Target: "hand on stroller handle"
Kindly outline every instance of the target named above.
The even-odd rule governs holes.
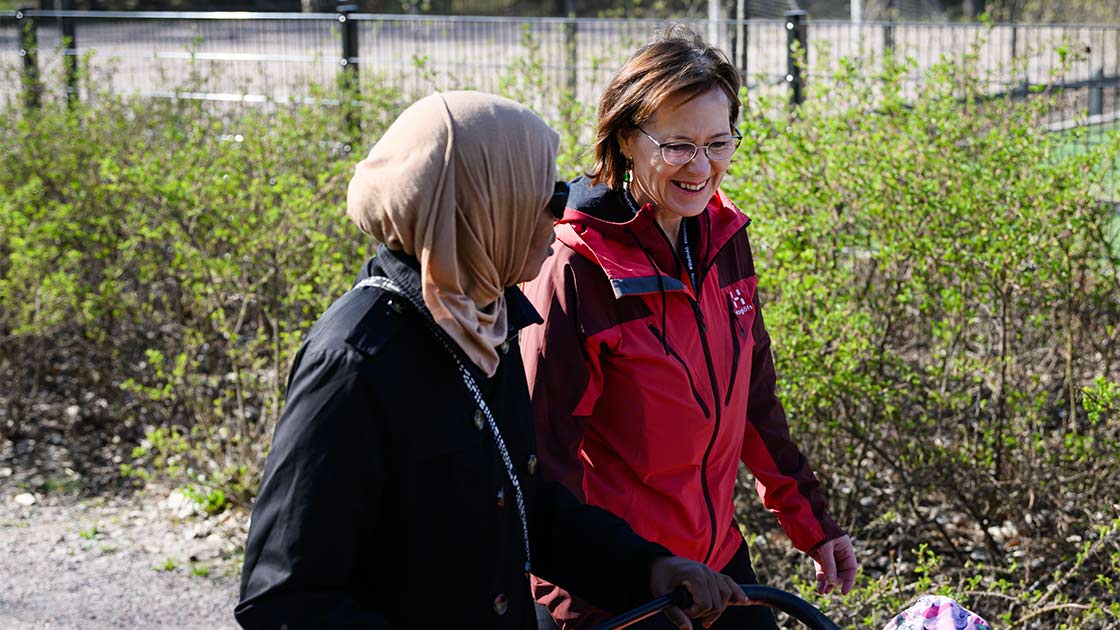
[[[754,584],[741,584],[740,587],[751,601],[758,605],[768,606],[786,613],[801,622],[811,630],[840,630],[838,626],[811,604],[797,596],[776,588]],[[674,606],[683,609],[690,607],[692,603],[691,594],[681,585],[671,593],[653,600],[648,603],[593,627],[592,630],[620,630]]]

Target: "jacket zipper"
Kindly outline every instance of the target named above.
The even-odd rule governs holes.
[[[695,299],[689,298],[696,320],[704,353],[715,403],[715,418],[712,436],[703,456],[701,467],[701,476],[702,488],[711,524],[711,531],[709,547],[705,556],[705,564],[710,560],[716,540],[716,518],[707,475],[709,457],[714,447],[721,423],[721,406],[717,403],[720,397],[713,360],[706,333],[706,325],[699,304]]]
[[[705,557],[705,564],[709,561],[713,552],[716,539],[717,528],[715,512],[708,483],[707,474],[708,461],[719,431],[721,418],[721,407],[718,403],[719,397],[717,379],[702,312],[697,299],[690,299],[698,326],[714,397],[716,409],[714,427],[711,439],[702,459],[701,472],[702,486],[711,524],[711,533],[709,547]],[[701,294],[701,288],[708,273],[723,250],[734,239],[734,236],[722,244],[699,276],[699,285],[695,287],[694,293],[698,299]],[[729,383],[728,400],[734,383],[734,370]],[[734,349],[737,357],[739,351],[737,337],[733,336],[737,340]],[[750,225],[749,217],[744,229]],[[708,239],[712,238],[709,232]],[[737,366],[738,360],[733,364]]]
[[[708,273],[721,252],[734,239],[732,238],[723,243],[698,277],[698,284],[692,288],[695,297],[686,296],[692,306],[705,356],[706,364],[712,388],[715,411],[715,421],[712,435],[704,454],[701,465],[701,484],[711,525],[711,532],[709,546],[704,560],[705,564],[710,560],[716,540],[716,516],[709,486],[707,472],[709,458],[717,438],[721,422],[721,409],[718,385],[714,364],[706,332],[706,325],[697,299],[701,293],[701,288]],[[660,229],[660,225],[655,222],[661,235],[672,251],[679,270],[681,262],[666,234]],[[749,219],[744,229],[750,225]]]
[[[707,563],[711,558],[716,540],[717,526],[715,512],[708,483],[707,474],[708,461],[719,431],[721,418],[717,379],[702,312],[697,299],[690,299],[698,326],[714,397],[716,409],[714,427],[711,439],[702,459],[701,472],[702,486],[711,524],[711,533],[709,547],[703,562]],[[735,238],[732,237],[722,244],[699,276],[699,286],[695,287],[695,296],[699,298],[704,280],[722,251]],[[734,371],[728,392],[728,401],[734,380]],[[749,217],[745,228],[749,227],[750,223]],[[735,350],[739,350],[736,342]]]
[[[711,416],[710,411],[703,398],[696,387],[691,373],[686,363],[680,355],[674,350],[668,346],[667,341],[660,332],[654,325],[650,324],[649,329],[658,339],[664,346],[668,348],[671,356],[679,362],[684,369],[692,392],[705,417],[710,418]]]

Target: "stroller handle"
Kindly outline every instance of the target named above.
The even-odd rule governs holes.
[[[841,630],[838,626],[811,604],[797,596],[776,588],[754,584],[743,584],[739,586],[752,602],[779,610],[788,614],[802,623],[811,630]],[[593,627],[592,630],[620,630],[674,606],[686,608],[692,605],[691,594],[681,585],[671,593]]]

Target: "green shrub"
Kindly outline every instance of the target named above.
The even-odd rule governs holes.
[[[887,59],[873,76],[850,60],[795,113],[747,116],[742,147],[724,189],[754,220],[751,229],[783,396],[793,429],[831,493],[834,516],[854,533],[864,564],[859,590],[838,603],[820,602],[845,621],[880,628],[888,615],[925,591],[951,592],[1004,626],[1087,628],[1119,623],[1115,576],[1120,540],[1120,418],[1116,413],[1116,383],[1120,381],[1120,248],[1108,231],[1117,209],[1097,198],[1120,150],[1120,134],[1094,150],[1072,155],[1041,124],[1050,100],[987,100],[978,92],[973,56],[940,65],[924,77],[917,99],[903,98],[903,78],[913,70],[906,61]],[[748,496],[743,503],[749,530],[758,534],[768,554],[783,554],[772,523]],[[773,581],[807,591],[807,583],[790,581],[789,574],[812,575],[804,561]]]
[[[741,514],[764,578],[808,596],[845,624],[874,628],[925,591],[951,594],[1003,626],[1091,628],[1115,625],[1120,617],[1120,505],[1120,247],[1115,207],[1098,200],[1120,152],[1118,136],[1091,151],[1068,151],[1068,140],[1041,131],[1046,98],[1023,102],[983,99],[968,56],[962,64],[940,66],[926,76],[916,100],[901,88],[912,67],[890,58],[878,67],[848,59],[833,78],[810,83],[810,99],[793,115],[756,100],[743,125],[744,141],[724,187],[754,220],[751,230],[784,399],[794,431],[832,495],[833,515],[855,535],[864,569],[853,594],[833,601],[809,595],[810,563],[790,548],[753,497],[743,500]],[[0,123],[0,358],[0,430],[16,439],[52,406],[102,399],[106,443],[116,436],[133,449],[120,470],[138,480],[169,478],[207,514],[248,504],[283,398],[289,362],[309,324],[349,285],[370,248],[343,214],[345,188],[354,163],[408,99],[372,79],[359,100],[324,89],[316,106],[276,103],[227,109],[185,100],[141,100],[90,91],[73,109],[49,97],[36,112],[8,102]],[[561,173],[575,174],[593,110],[566,94],[540,96],[541,55],[526,32],[526,52],[501,87],[508,96],[534,102],[563,134]],[[351,131],[332,102],[348,103],[363,128]]]
[[[198,487],[201,498],[224,494],[217,507],[249,500],[281,404],[290,360],[303,334],[333,298],[345,291],[370,250],[364,237],[343,217],[346,184],[358,157],[342,140],[352,135],[336,107],[275,103],[226,109],[198,101],[139,99],[98,92],[88,81],[89,95],[71,109],[59,100],[46,100],[40,109],[27,112],[11,104],[0,122],[4,168],[0,172],[0,336],[0,376],[11,384],[5,432],[18,437],[22,424],[37,421],[32,407],[48,395],[79,401],[89,391],[106,400],[118,433],[143,441],[123,469],[145,478],[154,470]],[[360,137],[376,138],[401,105],[392,91],[368,91],[359,104],[356,119],[366,122]],[[320,100],[341,95],[322,90]]]
[[[184,487],[206,512],[249,503],[274,424],[281,411],[290,361],[305,332],[329,303],[348,288],[361,262],[373,252],[368,242],[344,216],[345,190],[354,165],[412,97],[385,87],[382,77],[364,74],[359,96],[338,87],[316,88],[310,102],[223,106],[189,99],[140,99],[99,90],[100,78],[88,76],[88,58],[82,62],[82,98],[71,107],[65,104],[60,73],[46,77],[42,108],[28,111],[19,97],[3,105],[0,192],[0,363],[0,377],[12,386],[0,395],[0,432],[18,439],[49,410],[79,401],[104,400],[103,423],[135,446],[119,470],[140,483],[160,476]],[[543,76],[540,48],[526,30],[526,54],[503,83],[503,94],[529,103]],[[567,94],[549,95],[534,102],[559,130],[588,127],[590,111]],[[202,63],[191,68],[188,84],[172,86],[180,93],[204,92],[211,79]],[[562,173],[575,174],[580,142],[566,133],[560,158]],[[455,78],[430,75],[432,89],[466,89]],[[18,85],[13,67],[4,75]],[[347,119],[358,121],[360,129],[347,128]]]

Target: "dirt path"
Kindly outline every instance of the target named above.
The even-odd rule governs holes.
[[[236,599],[240,551],[244,538],[244,523],[231,513],[217,518],[176,518],[188,508],[151,492],[124,499],[78,499],[72,494],[33,495],[0,479],[0,627],[7,629],[28,628],[235,628],[232,612]]]

